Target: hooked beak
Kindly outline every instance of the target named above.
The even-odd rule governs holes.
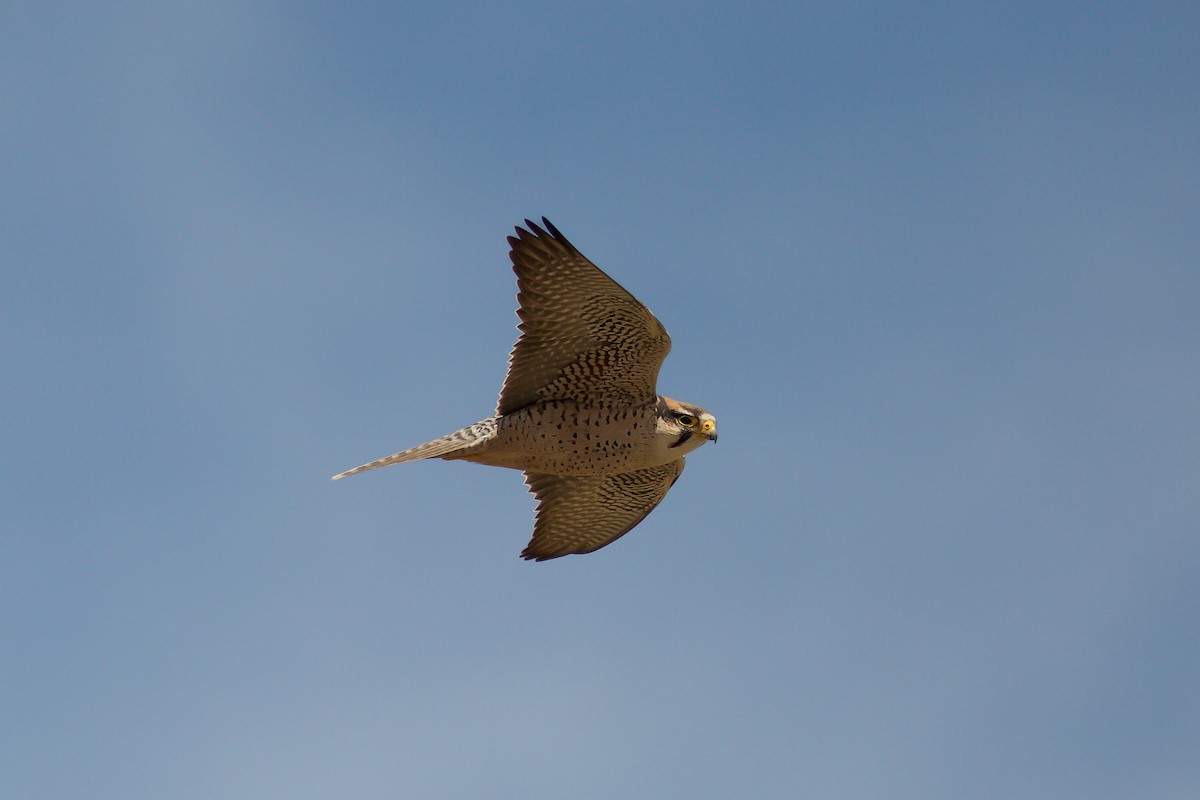
[[[718,438],[715,420],[705,420],[701,423],[700,434],[702,435],[712,442],[716,442]]]

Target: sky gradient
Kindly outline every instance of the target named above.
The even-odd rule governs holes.
[[[0,796],[16,798],[858,798],[1200,798],[1200,10],[1186,4],[966,3],[359,3],[15,4],[0,12],[0,204],[3,473],[0,483]],[[675,341],[658,388],[716,413],[722,440],[689,456],[686,476],[637,530],[598,553],[537,564],[520,561],[535,507],[517,472],[439,461],[407,464],[331,483],[332,474],[491,415],[515,333],[515,286],[504,238],[526,217],[544,216],[660,317]]]

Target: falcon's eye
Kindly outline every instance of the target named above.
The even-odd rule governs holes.
[[[679,424],[685,427],[693,427],[697,422],[697,418],[687,414],[681,414],[676,417]]]

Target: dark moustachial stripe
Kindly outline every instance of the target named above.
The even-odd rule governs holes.
[[[683,431],[677,441],[670,445],[669,444],[669,448],[673,448],[681,446],[691,438],[693,434],[689,431]]]

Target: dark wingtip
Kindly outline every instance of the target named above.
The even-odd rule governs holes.
[[[520,555],[521,558],[528,561],[542,562],[562,557],[572,553],[560,553],[550,554],[535,552],[531,546],[527,546]]]
[[[517,250],[529,251],[533,249],[539,251],[544,255],[549,255],[564,248],[569,252],[582,256],[578,250],[546,217],[542,217],[543,227],[527,218],[524,221],[525,227],[515,226],[516,236],[506,237],[510,248],[510,257],[515,267],[518,260]]]
[[[578,250],[561,232],[549,219],[543,216],[542,222],[550,236],[569,249],[578,253]]]
[[[557,228],[546,216],[541,217],[541,225],[528,218],[524,218],[524,228],[516,225],[515,230],[518,236],[522,238],[531,234],[538,236],[544,236],[548,234],[554,238],[565,240],[564,236]]]

